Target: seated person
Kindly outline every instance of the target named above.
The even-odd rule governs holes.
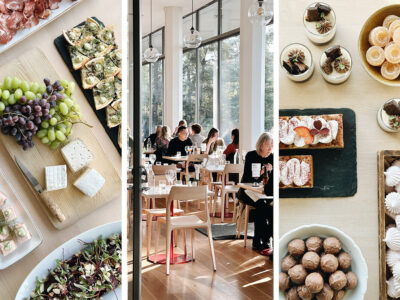
[[[205,138],[201,135],[202,129],[201,125],[196,123],[191,126],[192,133],[189,137],[191,140],[193,144],[193,146],[200,148],[202,143],[204,139]]]
[[[148,140],[149,141],[151,142],[151,147],[154,148],[155,148],[155,143],[156,139],[161,133],[162,126],[161,125],[157,125],[155,133],[150,134],[145,140],[144,143],[145,147],[147,147]]]
[[[175,156],[179,151],[183,157],[187,155],[187,153],[185,149],[186,146],[192,146],[192,142],[188,137],[188,131],[187,127],[183,126],[182,126],[178,128],[177,133],[177,137],[173,138],[169,143],[166,155],[169,156]]]
[[[272,253],[269,244],[270,240],[273,236],[273,208],[271,205],[271,200],[263,199],[262,195],[250,192],[241,188],[238,193],[238,198],[240,202],[255,207],[255,229],[253,241],[253,249],[260,251],[261,254],[266,255],[271,255]],[[273,139],[271,133],[262,133],[256,144],[256,150],[247,153],[245,160],[244,172],[242,178],[242,183],[246,183],[261,182],[265,170],[268,172],[272,171],[273,157],[272,151],[273,147]],[[257,164],[261,164],[261,175],[257,180],[252,177],[252,164]],[[264,191],[271,197],[273,192],[272,188],[273,186],[272,175],[271,173],[270,178],[264,188]]]
[[[177,134],[179,127],[187,127],[187,123],[186,120],[182,119],[184,120],[180,120],[177,127],[175,129],[172,135],[173,138],[177,137]]]
[[[230,163],[234,163],[234,156],[236,152],[237,149],[239,149],[239,129],[233,129],[231,133],[231,135],[232,143],[229,144],[225,150],[224,153],[226,156],[226,160],[230,162]]]
[[[211,128],[206,139],[202,142],[206,144],[206,152],[204,153],[211,154],[215,152],[216,152],[218,146],[226,147],[225,146],[225,144],[223,140],[219,138],[219,130],[215,128]]]
[[[166,155],[168,148],[170,140],[170,130],[168,126],[163,126],[161,130],[160,136],[157,137],[155,143],[155,153],[157,157],[156,161],[158,161],[162,162],[162,156]]]

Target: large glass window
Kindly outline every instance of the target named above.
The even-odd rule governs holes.
[[[218,61],[218,43],[217,42],[201,47],[199,50],[199,61],[198,65],[199,81],[199,121],[205,131],[207,131],[214,126],[214,122],[217,118],[213,116],[216,115],[218,110]]]
[[[239,86],[240,82],[239,65],[240,36],[234,36],[229,38],[228,38],[221,41],[221,76],[220,109],[220,135],[225,141],[225,143],[229,143],[231,138],[231,130],[239,126]]]
[[[199,31],[201,35],[203,40],[205,40],[218,35],[218,2],[216,2],[204,8],[199,11]]]
[[[196,73],[196,51],[194,50],[183,52],[183,77],[182,84],[183,92],[182,90],[183,108],[183,117],[187,122],[189,124],[196,122],[196,90],[197,86]]]
[[[151,35],[152,39],[152,43],[153,47],[157,48],[157,50],[161,53],[159,54],[164,54],[163,43],[163,29],[161,29],[155,32]]]
[[[152,122],[152,126],[151,131],[158,125],[163,125],[163,109],[164,95],[163,68],[163,64],[164,60],[159,60],[151,65],[151,96],[152,102],[151,100]]]
[[[273,83],[273,48],[274,50],[273,43],[273,24],[271,24],[266,27],[266,36],[265,59],[265,130],[268,131],[272,129],[273,125],[273,98],[274,94]]]
[[[222,24],[221,33],[229,32],[230,31],[239,28],[240,24],[240,0],[222,0]]]
[[[142,126],[143,134],[142,132],[143,137],[145,137],[149,136],[150,117],[150,77],[149,79],[150,71],[149,64],[143,66],[142,71],[142,88],[141,92],[142,110]]]

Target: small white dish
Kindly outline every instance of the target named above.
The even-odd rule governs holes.
[[[307,225],[301,226],[290,231],[285,234],[280,238],[279,251],[279,272],[281,269],[281,261],[288,253],[287,246],[290,241],[296,238],[303,239],[313,236],[318,236],[324,238],[330,236],[336,237],[341,241],[343,250],[350,254],[352,258],[351,269],[358,277],[358,284],[356,288],[351,290],[347,290],[345,295],[344,300],[359,300],[363,299],[367,289],[368,273],[368,267],[360,249],[352,239],[346,234],[340,230],[332,226],[316,224]],[[286,300],[284,293],[280,291],[279,296],[279,300]]]
[[[21,243],[17,243],[17,249],[9,255],[5,256],[0,255],[0,271],[7,268],[21,259],[30,253],[35,249],[41,245],[43,239],[42,235],[40,231],[34,222],[31,216],[25,207],[23,203],[11,184],[7,182],[5,175],[0,168],[0,191],[6,195],[7,199],[5,203],[6,206],[12,206],[16,212],[17,218],[14,223],[24,223],[31,234],[31,239],[25,242]],[[31,198],[34,198],[33,194]],[[34,201],[38,201],[35,198]]]
[[[114,222],[102,225],[89,230],[71,239],[56,249],[43,259],[29,274],[21,285],[15,298],[20,300],[24,299],[28,299],[36,284],[36,278],[45,278],[48,274],[48,270],[52,269],[56,266],[57,260],[68,259],[81,250],[82,246],[79,240],[87,242],[92,242],[100,236],[107,237],[113,234],[121,233],[122,227],[121,221]],[[110,300],[121,299],[122,290],[120,286],[114,291],[102,296],[102,300]]]

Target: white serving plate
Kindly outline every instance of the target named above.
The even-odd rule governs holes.
[[[20,30],[16,33],[11,41],[4,45],[0,45],[0,54],[2,53],[23,40],[60,16],[71,9],[73,7],[80,3],[83,0],[74,0],[76,1],[68,0],[63,0],[59,4],[59,8],[55,10],[51,10],[51,14],[48,18],[44,20],[40,19],[37,25],[30,28],[26,28],[22,30]]]
[[[7,182],[5,175],[0,168],[0,191],[6,195],[7,199],[5,203],[5,207],[9,205],[13,207],[17,215],[16,223],[24,222],[32,236],[32,238],[24,243],[20,243],[16,242],[17,248],[14,252],[6,256],[2,256],[0,253],[0,270],[5,269],[18,261],[27,255],[35,249],[41,244],[43,239],[40,231],[34,222],[32,218],[21,201],[11,184]]]
[[[330,236],[338,237],[342,244],[342,249],[352,256],[351,271],[357,275],[358,279],[358,284],[356,288],[351,290],[346,291],[344,300],[363,300],[367,288],[368,270],[366,262],[359,247],[356,244],[348,235],[336,228],[331,226],[316,224],[312,224],[310,225],[301,226],[290,231],[281,237],[279,247],[279,271],[281,271],[281,265],[280,263],[284,257],[288,254],[287,245],[290,241],[296,238],[305,239],[311,236],[319,236],[323,238]],[[279,300],[286,300],[285,296],[283,292],[279,292]]]
[[[83,246],[77,241],[81,240],[87,242],[92,242],[100,236],[107,237],[113,234],[121,233],[122,229],[122,225],[121,221],[114,222],[102,225],[89,230],[71,239],[53,251],[38,264],[29,274],[21,285],[15,298],[19,300],[25,299],[29,299],[30,294],[35,287],[36,278],[45,278],[48,274],[48,270],[56,267],[56,259],[62,260],[62,258],[68,259],[81,250]],[[112,300],[121,299],[122,290],[120,286],[115,290],[116,296],[113,291],[102,297],[103,300]]]

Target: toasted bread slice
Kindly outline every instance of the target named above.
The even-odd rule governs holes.
[[[292,155],[290,156],[279,156],[279,162],[285,162],[285,163],[291,159],[296,158],[301,162],[305,162],[309,164],[310,166],[310,176],[309,180],[306,184],[302,186],[298,186],[293,183],[289,185],[283,185],[282,182],[279,182],[279,187],[280,189],[293,188],[313,188],[314,184],[313,167],[313,159],[311,155]]]
[[[109,128],[112,128],[117,126],[120,125],[122,117],[121,114],[121,112],[117,110],[113,107],[110,104],[106,109],[107,120],[107,124]]]
[[[114,99],[115,92],[114,83],[114,79],[113,77],[109,77],[99,82],[93,90],[94,99],[95,103],[96,110],[99,110],[104,108],[108,106]]]
[[[88,17],[84,26],[82,33],[83,37],[94,36],[96,36],[104,27],[93,19],[89,17]]]
[[[76,45],[77,42],[81,39],[83,28],[83,26],[78,26],[80,27],[75,27],[69,30],[63,30],[63,35],[67,42],[72,46]]]
[[[117,100],[122,99],[122,84],[121,79],[118,78],[118,75],[117,78],[115,78],[114,82],[116,97]]]
[[[72,65],[74,70],[78,70],[83,68],[85,65],[90,59],[90,58],[81,53],[76,46],[70,46],[69,48]]]
[[[114,27],[113,25],[109,25],[99,31],[96,35],[97,38],[103,42],[108,45],[114,45],[115,43]]]
[[[302,147],[297,147],[295,144],[287,145],[280,142],[279,145],[279,149],[296,149],[300,148],[313,149],[323,149],[340,148],[344,148],[343,129],[343,114],[328,114],[326,115],[314,115],[308,116],[314,119],[318,118],[322,118],[327,121],[334,120],[338,122],[338,130],[337,134],[336,139],[329,143],[325,143],[309,144]],[[294,117],[301,119],[307,116],[280,116],[279,119],[285,120],[287,121]]]
[[[106,54],[104,58],[104,76],[105,78],[109,77],[113,77],[117,75],[121,70],[121,68],[115,65],[109,54]]]
[[[122,53],[121,49],[116,49],[114,50],[108,54],[113,62],[117,67],[121,68],[122,58]]]

